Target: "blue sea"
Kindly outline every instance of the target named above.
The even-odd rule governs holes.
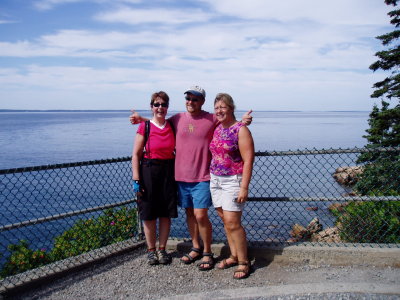
[[[130,111],[60,111],[44,112],[0,112],[0,169],[4,169],[62,163],[83,161],[130,156],[137,127],[129,123]],[[307,112],[255,111],[253,122],[249,127],[252,133],[257,151],[261,151],[334,148],[344,148],[363,147],[367,141],[362,137],[368,127],[367,123],[369,112]],[[138,111],[142,116],[150,117],[150,111]],[[235,115],[240,118],[245,112],[238,111]]]

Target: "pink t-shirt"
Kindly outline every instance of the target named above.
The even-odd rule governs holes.
[[[197,116],[193,116],[187,112],[176,114],[170,118],[175,128],[176,136],[176,148],[175,171],[175,181],[192,182],[210,181],[210,174],[209,169],[211,158],[211,154],[209,150],[209,144],[212,138],[217,121],[214,115],[204,111],[203,111]]]
[[[228,128],[223,128],[221,124],[215,129],[214,133],[213,138],[210,144],[210,150],[212,154],[211,166],[210,167],[210,172],[215,175],[222,176],[227,176],[241,174],[243,173],[243,161],[240,153],[238,141],[239,133],[241,127],[246,126],[241,122],[239,122]]]
[[[150,159],[174,159],[175,139],[174,134],[170,124],[167,121],[165,127],[161,129],[150,122],[150,133],[147,142],[145,146],[146,150],[144,157]],[[141,122],[138,128],[137,133],[144,136],[145,132],[145,122]]]

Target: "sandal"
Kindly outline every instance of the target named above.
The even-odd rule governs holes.
[[[196,248],[192,247],[189,253],[185,254],[181,259],[181,261],[185,264],[190,264],[196,261],[197,260],[199,260],[202,256],[201,254],[202,250],[198,248]],[[190,252],[193,252],[199,254],[194,257],[190,255]],[[187,260],[183,260],[182,258],[185,257],[187,258]]]
[[[225,259],[223,259],[217,267],[217,269],[224,270],[222,269],[227,269],[238,265],[238,261],[237,257],[230,255],[229,258]],[[233,262],[229,263],[228,260],[229,259],[233,260]]]
[[[210,259],[206,261],[201,261],[198,265],[199,270],[203,271],[207,271],[213,269],[215,264],[214,258],[212,253],[203,252],[203,258],[205,257],[209,257]]]
[[[233,278],[239,280],[244,279],[249,277],[250,273],[250,266],[249,262],[240,262],[239,260],[238,265],[241,266],[247,266],[243,269],[239,269],[239,268],[234,271],[234,273]],[[242,273],[245,274],[239,277],[235,276],[235,275],[239,273]]]

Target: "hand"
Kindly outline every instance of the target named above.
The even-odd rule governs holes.
[[[129,118],[130,118],[131,125],[132,124],[138,124],[142,122],[142,118],[138,113],[133,110],[131,110],[132,113]]]
[[[246,125],[250,125],[252,122],[252,118],[254,118],[250,115],[252,112],[252,110],[250,110],[242,116],[242,122]]]
[[[133,180],[133,186],[132,184],[133,188],[133,191],[136,193],[140,192],[141,190],[140,184],[138,180]]]
[[[241,187],[237,198],[237,202],[240,203],[245,203],[247,201],[248,197],[248,189],[244,188]]]

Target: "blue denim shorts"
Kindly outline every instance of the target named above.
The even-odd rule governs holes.
[[[179,197],[178,204],[180,207],[187,208],[197,208],[195,209],[209,208],[212,204],[211,196],[210,191],[210,181],[198,182],[184,182],[178,181],[178,193]]]

